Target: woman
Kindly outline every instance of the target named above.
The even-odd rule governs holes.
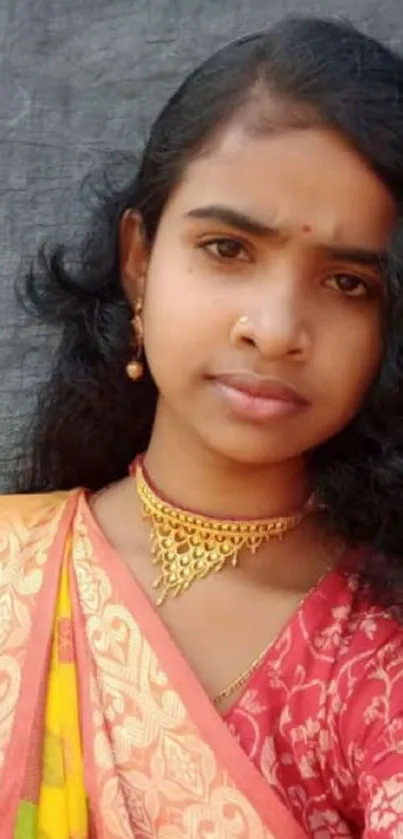
[[[188,78],[156,120],[138,172],[126,189],[106,200],[83,247],[78,267],[60,247],[31,272],[26,289],[41,317],[64,327],[51,381],[42,395],[17,495],[3,498],[1,508],[0,837],[99,839],[209,837],[265,839],[399,839],[403,828],[402,434],[403,288],[400,235],[403,188],[403,60],[349,26],[312,19],[292,19],[223,48]]]

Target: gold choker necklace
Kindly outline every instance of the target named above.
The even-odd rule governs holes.
[[[311,498],[299,512],[292,515],[261,519],[223,520],[188,511],[174,505],[157,493],[146,474],[142,463],[139,458],[131,469],[134,475],[143,518],[151,521],[151,546],[152,562],[158,569],[158,576],[152,586],[161,592],[156,605],[161,606],[168,595],[177,596],[183,593],[195,582],[203,579],[211,573],[220,571],[226,564],[237,565],[240,552],[245,548],[253,554],[267,541],[282,539],[285,535],[296,528],[315,507]]]

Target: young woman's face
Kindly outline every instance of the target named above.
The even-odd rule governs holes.
[[[396,221],[396,210],[391,195],[354,150],[338,135],[326,129],[308,129],[252,139],[240,125],[228,128],[212,151],[189,165],[185,177],[165,209],[145,272],[144,319],[146,357],[160,393],[159,419],[197,437],[207,448],[237,461],[264,464],[301,455],[342,430],[355,415],[378,368],[382,350],[382,303],[384,288],[379,262]],[[126,282],[135,276],[140,259],[138,231],[125,226]]]

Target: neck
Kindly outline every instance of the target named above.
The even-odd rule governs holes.
[[[231,461],[202,446],[197,440],[186,438],[181,428],[180,434],[173,429],[167,430],[160,428],[157,420],[144,463],[150,477],[157,489],[173,503],[195,512],[220,518],[235,517],[262,518],[286,514],[300,509],[308,498],[310,491],[306,468],[302,458],[275,464],[254,464]]]

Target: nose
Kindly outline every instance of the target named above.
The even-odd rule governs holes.
[[[277,360],[288,356],[300,361],[305,361],[310,351],[311,339],[307,315],[301,298],[289,287],[280,284],[276,289],[271,289],[260,302],[249,305],[247,313],[240,317],[233,334],[233,342],[238,345],[253,346],[265,360]]]

